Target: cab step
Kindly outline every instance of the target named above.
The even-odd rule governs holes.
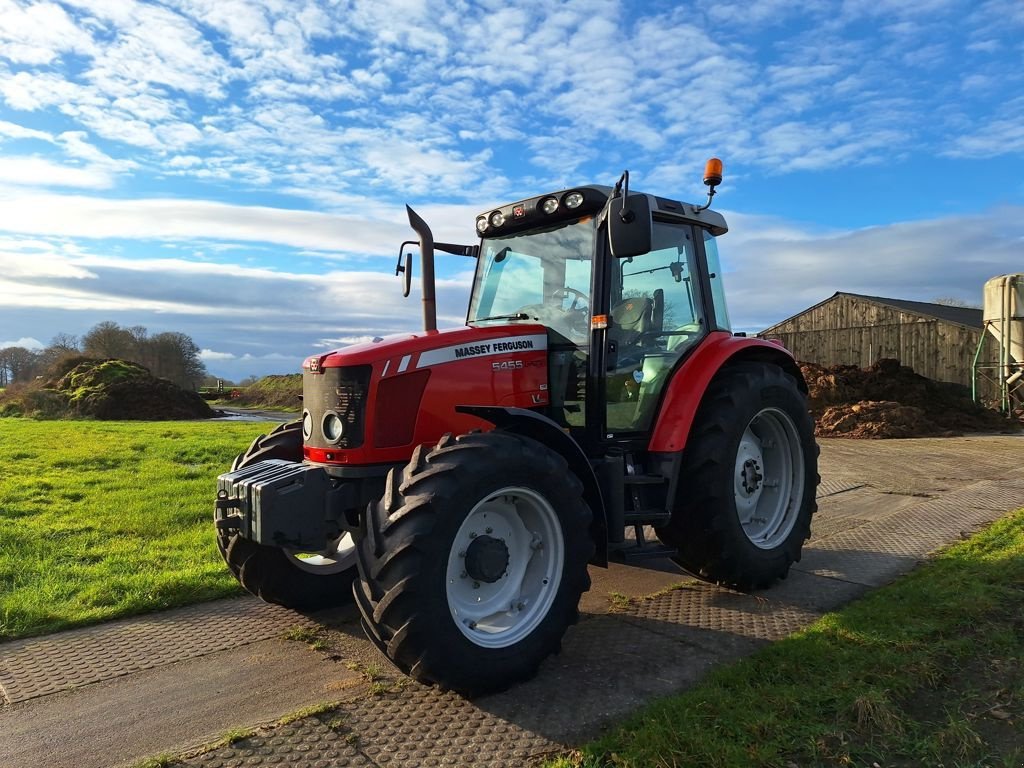
[[[666,525],[671,521],[671,512],[661,509],[643,509],[636,511],[627,511],[624,515],[624,521],[627,526],[644,525],[648,525],[658,527]]]
[[[632,475],[626,474],[624,477],[624,485],[661,485],[667,483],[668,478],[660,475]]]
[[[642,546],[636,546],[630,542],[628,546],[610,546],[608,555],[610,560],[628,564],[640,561],[654,559],[670,558],[677,554],[678,550],[656,542],[646,544]]]

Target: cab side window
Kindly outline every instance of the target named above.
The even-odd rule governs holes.
[[[646,254],[621,260],[613,270],[613,286],[608,337],[615,349],[614,364],[609,372],[606,390],[608,402],[607,425],[611,432],[643,430],[648,428],[661,391],[675,362],[707,331],[702,316],[698,281],[694,269],[693,231],[690,227],[656,222],[653,233],[652,250]]]

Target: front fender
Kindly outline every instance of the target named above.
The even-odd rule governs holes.
[[[580,446],[551,419],[541,414],[523,408],[491,406],[457,406],[456,411],[478,417],[495,425],[496,429],[529,437],[553,449],[565,459],[570,469],[580,480],[584,488],[583,496],[593,514],[590,532],[595,544],[595,554],[591,561],[595,565],[608,566],[607,549],[608,538],[607,515],[603,498],[592,466]]]

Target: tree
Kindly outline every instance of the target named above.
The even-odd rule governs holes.
[[[143,365],[155,376],[168,379],[185,388],[197,388],[206,375],[205,365],[199,357],[200,349],[187,334],[176,332],[164,332],[149,337],[146,327],[139,326],[124,328],[111,321],[104,321],[93,327],[82,339],[83,352],[90,357],[123,359]]]
[[[82,345],[83,351],[87,356],[104,359],[109,358],[117,358],[135,361],[136,341],[137,336],[132,332],[140,330],[136,328],[131,330],[121,328],[117,323],[110,321],[102,321],[95,326],[82,337]]]
[[[0,350],[0,386],[6,386],[10,384],[31,380],[35,376],[38,365],[38,355],[27,348],[12,346]]]
[[[188,335],[177,332],[164,332],[148,338],[142,344],[144,362],[154,375],[169,379],[186,388],[198,388],[206,374],[205,366],[199,357],[200,349]]]
[[[51,371],[63,360],[69,357],[81,355],[81,350],[78,345],[78,340],[76,336],[64,333],[59,333],[51,339],[50,344],[38,354],[38,366],[40,371],[45,372]]]
[[[976,304],[972,304],[961,299],[953,297],[938,297],[933,299],[932,303],[945,306],[980,309],[981,307]]]

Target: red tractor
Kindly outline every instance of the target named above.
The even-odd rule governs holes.
[[[667,556],[704,579],[743,590],[762,588],[785,576],[800,554],[816,506],[817,452],[803,378],[791,355],[779,345],[731,332],[715,238],[728,231],[723,217],[710,209],[629,191],[627,172],[614,187],[584,186],[534,197],[484,212],[476,220],[478,245],[436,244],[425,221],[408,209],[422,259],[424,332],[382,338],[309,358],[303,363],[303,417],[256,440],[217,481],[216,525],[221,553],[243,587],[264,600],[306,611],[355,600],[366,634],[400,669],[418,679],[471,695],[499,690],[533,675],[578,617],[578,600],[589,587],[588,564],[607,566],[608,561]],[[435,249],[476,260],[475,275],[465,327],[436,330],[433,259]],[[404,243],[396,270],[409,293],[412,261]],[[721,177],[721,162],[712,159],[705,174],[710,200]]]

